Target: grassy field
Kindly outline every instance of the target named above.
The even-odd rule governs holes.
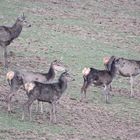
[[[103,57],[113,55],[133,59],[140,60],[140,1],[138,0],[85,0],[13,0],[0,0],[0,25],[10,26],[15,23],[16,18],[24,13],[32,26],[29,28],[24,28],[21,34],[8,48],[9,52],[15,53],[9,57],[9,70],[17,69],[18,70],[23,69],[27,70],[44,72],[48,71],[50,63],[55,59],[61,60],[69,69],[71,74],[74,75],[75,81],[69,83],[68,89],[61,99],[57,107],[57,124],[49,124],[48,103],[44,104],[44,106],[47,110],[43,114],[35,113],[35,105],[33,105],[33,121],[29,122],[27,117],[25,121],[21,121],[22,105],[27,99],[24,91],[20,90],[19,94],[13,99],[12,104],[13,113],[10,116],[7,112],[7,108],[6,104],[3,100],[9,91],[9,87],[5,79],[5,76],[2,65],[0,69],[0,140],[67,140],[140,140],[140,97],[139,93],[140,85],[140,80],[138,76],[135,81],[135,98],[129,98],[130,90],[129,78],[117,76],[112,83],[113,88],[111,100],[111,104],[107,104],[101,100],[101,89],[94,87],[89,87],[87,95],[88,99],[87,103],[79,101],[80,97],[80,90],[83,81],[81,72],[84,67],[95,67],[99,69],[104,69],[103,63],[102,61]],[[0,61],[3,62],[2,49],[0,51]]]

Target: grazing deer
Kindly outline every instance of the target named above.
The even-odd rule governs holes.
[[[32,26],[25,20],[25,16],[24,15],[18,18],[17,19],[15,23],[12,27],[2,26],[0,26],[0,45],[4,50],[4,68],[7,69],[8,69],[8,65],[7,54],[7,46],[10,45],[10,44],[13,40],[19,36],[22,30],[23,25],[26,25],[28,27]]]

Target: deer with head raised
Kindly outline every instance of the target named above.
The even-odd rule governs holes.
[[[136,60],[128,59],[125,58],[112,56],[111,58],[110,56],[108,63],[106,65],[107,69],[109,69],[113,66],[115,69],[114,74],[118,74],[124,77],[130,77],[131,91],[131,92],[130,96],[133,97],[134,95],[133,87],[134,85],[134,77],[135,77],[140,74],[140,61]],[[113,57],[114,57],[114,59],[110,59]]]
[[[16,21],[12,27],[2,26],[0,26],[0,45],[1,47],[4,51],[4,68],[6,69],[8,68],[7,51],[7,46],[11,44],[11,42],[19,36],[21,32],[24,25],[28,27],[32,26],[26,21],[24,14],[23,16],[19,17],[18,17]]]

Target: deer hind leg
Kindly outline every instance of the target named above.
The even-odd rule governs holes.
[[[6,98],[8,110],[9,113],[11,113],[11,102],[12,98],[16,93],[18,91],[9,93],[7,97]]]
[[[113,85],[109,84],[109,90],[112,91],[112,86]]]
[[[17,93],[18,95],[19,88],[20,87],[16,88],[12,86],[11,86],[9,94],[7,95],[5,100],[6,100],[8,108],[8,112],[11,113],[11,105],[12,97],[16,95]]]
[[[13,95],[14,97],[14,94],[10,94],[9,96],[8,94],[6,101],[7,99],[8,112],[11,113],[11,99]]]
[[[38,114],[39,110],[39,101],[37,99],[36,107],[36,111]]]
[[[130,76],[130,80],[131,88],[131,92],[130,97],[133,97],[134,95],[133,87],[134,83],[134,80],[132,76]]]
[[[82,101],[84,97],[86,100],[86,95],[87,89],[89,85],[87,81],[84,81],[83,85],[81,89],[81,99]],[[83,94],[84,92],[84,96],[83,98]]]
[[[2,49],[4,48],[0,45],[0,49],[1,49],[0,51],[0,60],[3,60],[3,50]],[[3,63],[3,62],[0,62],[0,68],[2,64],[1,63]],[[1,50],[2,50],[2,51]]]
[[[29,99],[25,104],[24,102],[22,115],[22,120],[24,120],[25,116],[25,111],[26,105],[28,110],[30,120],[31,122],[31,105],[33,101],[30,103]]]
[[[8,68],[8,61],[7,48],[6,46],[2,47],[4,48],[4,67],[6,71]]]
[[[31,113],[31,106],[34,100],[35,102],[36,98],[37,97],[31,96],[32,97],[28,98],[27,102],[24,103],[23,108],[22,119],[23,121],[25,117],[25,113],[26,107],[27,107],[30,119],[30,122],[32,120]]]
[[[50,107],[50,122],[53,122],[53,104],[51,104]]]
[[[43,102],[37,100],[36,108],[36,112],[40,113],[39,112],[39,104],[40,106],[40,111],[43,115]]]

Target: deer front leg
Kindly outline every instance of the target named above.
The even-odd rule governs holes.
[[[134,97],[133,87],[134,81],[133,77],[131,76],[130,75],[130,80],[131,88],[131,92],[130,97]]]
[[[106,103],[110,103],[109,100],[109,89],[107,88],[110,88],[106,85],[104,85],[103,95],[104,93]]]
[[[40,102],[40,106],[41,110],[40,110],[43,115],[43,102]]]

